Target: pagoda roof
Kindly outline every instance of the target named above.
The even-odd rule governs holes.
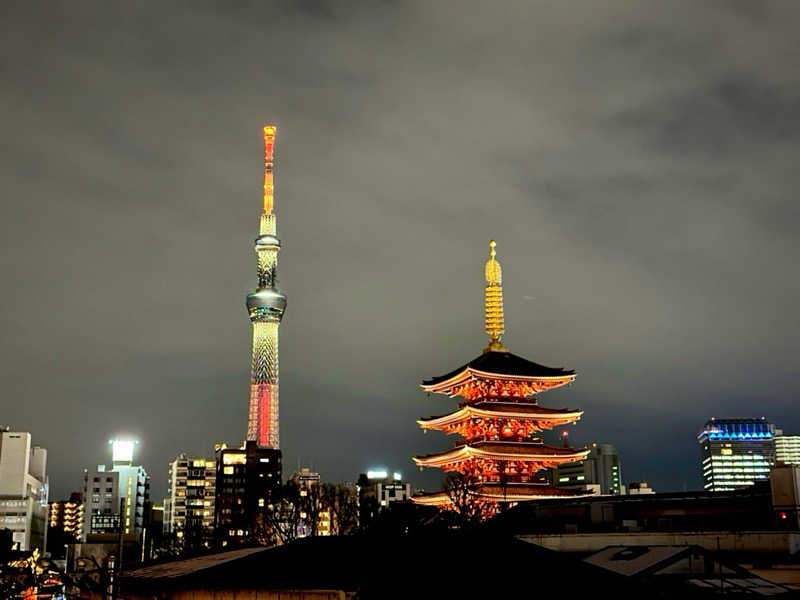
[[[425,428],[441,426],[461,421],[471,417],[494,418],[498,417],[560,422],[564,423],[576,421],[582,416],[583,411],[578,409],[555,409],[542,407],[534,403],[491,401],[482,401],[472,404],[464,405],[459,409],[445,415],[422,418],[417,420],[418,425]]]
[[[462,444],[448,450],[439,453],[412,457],[416,465],[435,467],[463,461],[473,458],[480,458],[494,460],[539,461],[546,463],[566,463],[582,460],[589,454],[589,449],[579,449],[547,446],[543,444],[526,442],[481,441],[468,444]]]
[[[426,380],[422,382],[423,387],[433,386],[451,379],[468,369],[489,375],[531,378],[553,377],[558,378],[575,375],[575,371],[561,368],[548,367],[523,358],[507,351],[488,351],[462,366],[446,374]]]

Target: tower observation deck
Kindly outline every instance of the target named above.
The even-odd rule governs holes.
[[[279,374],[278,331],[287,303],[286,297],[277,286],[277,263],[281,243],[277,236],[276,219],[274,212],[273,153],[276,131],[274,126],[268,125],[263,128],[265,158],[263,192],[263,209],[260,219],[259,233],[254,246],[257,257],[258,288],[247,296],[246,305],[253,330],[252,343],[250,391],[248,422],[246,440],[255,442],[261,447],[279,449]]]

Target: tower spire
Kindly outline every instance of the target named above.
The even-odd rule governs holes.
[[[274,193],[273,176],[273,151],[276,129],[273,125],[268,125],[263,128],[264,148],[265,159],[264,170],[263,199],[263,208],[265,214],[273,214],[273,197]]]
[[[504,331],[504,319],[502,277],[502,268],[496,257],[496,240],[489,240],[489,258],[486,262],[484,271],[486,283],[485,294],[485,330],[490,339],[489,345],[485,348],[483,352],[506,352],[507,348],[503,346],[501,342]]]

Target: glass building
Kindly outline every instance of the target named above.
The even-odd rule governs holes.
[[[757,418],[730,418],[716,419],[712,417],[704,426],[697,438],[701,447],[703,483],[705,491],[727,491],[752,486],[756,481],[768,480],[770,468],[774,463],[774,445],[775,429],[773,424],[766,421],[765,417]]]

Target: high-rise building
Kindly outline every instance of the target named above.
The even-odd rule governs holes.
[[[781,430],[775,430],[774,444],[775,460],[776,464],[791,465],[800,465],[800,436],[784,435]]]
[[[83,497],[80,492],[73,492],[70,496],[68,500],[50,502],[48,510],[48,531],[51,536],[53,531],[58,531],[71,538],[79,539],[82,536],[84,516],[84,508]]]
[[[220,547],[227,547],[251,543],[258,532],[259,518],[269,504],[276,488],[280,485],[282,476],[281,453],[278,449],[260,447],[255,441],[247,441],[241,448],[229,448],[224,443],[216,446],[216,490],[215,513],[215,533],[217,542]]]
[[[209,547],[213,540],[215,494],[216,482],[216,462],[214,458],[190,457],[182,453],[169,463],[168,494],[164,500],[163,514],[164,532],[183,539],[186,544],[194,548]]]
[[[751,486],[757,481],[768,480],[770,469],[774,463],[774,425],[763,418],[730,418],[716,419],[712,417],[704,426],[697,437],[701,450],[701,464],[704,488],[708,491],[726,491]]]
[[[624,489],[621,483],[621,468],[618,454],[614,445],[593,443],[585,460],[559,465],[555,471],[554,477],[556,485],[560,488],[599,494],[604,495],[619,495],[624,493]]]
[[[135,447],[137,442],[129,440],[113,440],[109,442],[112,448],[112,469],[107,469],[105,464],[101,464],[93,471],[85,470],[83,483],[84,519],[82,540],[86,542],[86,537],[91,534],[117,533],[121,527],[124,533],[140,535],[144,526],[144,517],[145,503],[149,501],[150,479],[142,466],[133,464]]]
[[[281,243],[277,236],[274,208],[273,163],[273,151],[276,127],[266,125],[264,132],[265,162],[263,192],[263,211],[260,218],[259,236],[255,239],[255,249],[257,260],[258,285],[256,291],[247,296],[246,304],[253,329],[252,342],[250,393],[248,423],[246,439],[255,442],[261,447],[279,449],[279,368],[278,331],[287,303],[286,297],[277,286],[277,261]]]
[[[48,482],[46,473],[47,451],[43,448],[32,445],[31,433],[2,430],[0,434],[0,529],[10,530],[12,546],[16,549],[25,551],[36,549],[43,553],[46,548],[47,526]]]
[[[490,342],[481,355],[456,370],[423,382],[423,391],[464,398],[455,411],[445,415],[418,419],[420,427],[458,435],[465,439],[453,448],[434,454],[412,458],[418,466],[440,468],[447,472],[457,472],[466,483],[471,496],[479,502],[497,509],[499,504],[574,494],[569,491],[553,487],[538,473],[561,464],[583,460],[590,450],[547,446],[536,434],[543,430],[577,421],[583,415],[580,410],[546,408],[538,404],[536,394],[571,383],[576,377],[575,371],[543,366],[513,354],[501,343],[504,330],[502,271],[496,256],[496,243],[492,239],[488,259],[485,264],[485,329]],[[414,502],[443,507],[453,505],[452,493],[443,492],[413,497]]]

